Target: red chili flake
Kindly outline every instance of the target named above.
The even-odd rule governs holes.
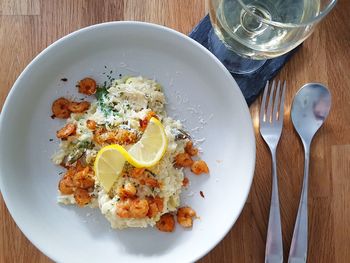
[[[187,187],[189,183],[189,179],[186,177],[185,176],[182,182],[182,186],[184,187]]]
[[[200,194],[202,198],[205,198],[204,194],[201,190],[200,193]]]

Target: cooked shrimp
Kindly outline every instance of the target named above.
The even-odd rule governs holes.
[[[58,187],[60,192],[65,195],[69,195],[74,193],[74,186],[72,178],[70,176],[66,176],[60,180],[59,183]]]
[[[97,144],[101,144],[100,145],[104,143],[104,138],[102,136],[106,131],[106,129],[101,127],[100,127],[98,128],[94,131],[93,141],[94,140]]]
[[[90,173],[90,169],[89,167],[85,167],[84,169],[78,172],[73,176],[73,180],[74,186],[78,187],[79,188],[86,189],[94,187],[95,181],[92,177]]]
[[[78,172],[83,170],[86,166],[83,165],[81,160],[79,158],[79,161],[78,159],[75,167],[75,171]]]
[[[63,139],[67,139],[70,135],[74,135],[76,131],[76,125],[72,123],[68,123],[56,133],[57,138]]]
[[[130,200],[125,200],[127,201],[118,202],[116,205],[116,214],[121,218],[131,218],[130,205]]]
[[[101,127],[97,129],[96,130],[94,134],[94,139],[96,143],[101,144],[107,143],[108,144],[119,144],[116,139],[116,132],[114,131],[107,131],[106,128],[102,127]]]
[[[105,140],[112,138],[112,134],[111,132],[106,130],[106,128],[102,127],[100,127],[96,129],[94,133],[94,136],[93,140],[98,144],[103,144],[107,141]]]
[[[133,168],[130,173],[130,176],[134,178],[138,178],[143,175],[146,169],[144,168]]]
[[[147,200],[143,199],[136,199],[132,200],[130,199],[126,199],[128,200],[117,203],[117,215],[122,218],[142,218],[146,217],[149,209],[149,206]]]
[[[149,208],[147,200],[143,199],[139,200],[133,200],[131,204],[130,211],[132,213],[132,217],[135,218],[142,218],[146,217],[146,216],[148,212]]]
[[[130,197],[134,197],[136,194],[137,190],[135,186],[131,183],[126,183],[124,186],[118,189],[118,194],[120,198],[124,199]]]
[[[155,112],[151,111],[149,112],[148,112],[145,118],[139,121],[140,126],[140,130],[143,131],[145,130],[149,122],[152,117],[158,118]]]
[[[159,212],[158,208],[156,204],[157,203],[149,202],[149,209],[147,215],[147,217],[151,218],[155,216],[159,213]]]
[[[164,206],[164,199],[158,196],[157,196],[153,198],[154,203],[157,205],[159,211],[162,211]]]
[[[150,173],[143,168],[135,168],[130,172],[130,176],[138,180],[141,185],[146,185],[150,187],[159,187],[160,185],[158,181],[154,178],[151,177]]]
[[[89,127],[89,129],[94,131],[95,130],[96,130],[97,123],[95,121],[91,120],[87,120],[86,125],[88,129]]]
[[[154,197],[152,197],[147,199],[149,205],[149,209],[147,215],[150,218],[154,217],[156,215],[163,210],[164,205],[163,202],[163,198],[161,198],[158,196]]]
[[[173,232],[175,228],[175,222],[173,214],[167,213],[161,216],[159,221],[156,224],[157,227],[160,231],[165,232]]]
[[[192,160],[190,155],[187,153],[180,153],[175,156],[175,165],[179,167],[189,167],[193,164],[193,160]]]
[[[195,211],[192,208],[188,207],[182,207],[178,209],[177,214],[177,220],[180,225],[186,228],[192,227],[193,221],[193,217],[197,216],[196,215]]]
[[[194,174],[199,175],[202,173],[209,173],[209,169],[205,161],[201,160],[197,161],[196,161],[192,164],[191,169],[191,170]]]
[[[140,180],[140,184],[149,186],[150,187],[155,188],[159,188],[160,186],[159,182],[155,179],[148,176],[146,176]]]
[[[190,156],[194,156],[198,154],[198,149],[193,147],[193,143],[192,141],[188,141],[186,144],[185,148],[185,152],[189,154]]]
[[[131,144],[136,142],[137,138],[137,135],[134,133],[133,132],[121,129],[120,130],[114,131],[109,132],[106,141],[108,143],[112,143],[116,144],[125,145]]]
[[[86,189],[77,188],[74,193],[74,197],[76,202],[78,206],[82,207],[86,205],[91,202],[91,197]]]
[[[52,110],[53,114],[55,117],[65,119],[69,117],[70,115],[70,111],[68,108],[70,101],[62,97],[55,100],[52,105]]]
[[[76,171],[76,167],[72,166],[70,166],[65,174],[64,177],[68,177],[73,178],[73,177],[77,170]]]
[[[80,113],[84,112],[89,109],[90,105],[90,102],[84,101],[80,102],[71,102],[68,104],[68,108],[71,112],[76,113]]]
[[[133,132],[121,129],[119,130],[110,131],[106,131],[106,129],[102,128],[98,129],[97,129],[94,136],[94,140],[99,144],[107,143],[108,144],[115,144],[126,145],[134,143],[137,141],[137,135]]]
[[[90,95],[95,94],[97,89],[97,85],[95,80],[91,78],[85,78],[81,80],[80,80],[77,86],[78,86],[78,89],[79,93],[84,93],[82,94]]]

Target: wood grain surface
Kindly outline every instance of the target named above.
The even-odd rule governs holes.
[[[286,112],[282,138],[278,150],[278,170],[283,231],[283,241],[285,258],[287,258],[297,211],[303,175],[303,157],[302,146],[292,126],[289,113],[291,103],[294,93],[306,82],[321,82],[327,85],[332,93],[332,110],[325,124],[319,131],[313,142],[311,158],[309,198],[309,243],[308,262],[326,263],[333,262],[350,262],[350,231],[348,226],[350,215],[350,113],[350,58],[349,54],[350,42],[350,3],[345,0],[340,0],[335,8],[287,65],[283,69],[276,78],[287,81]],[[142,20],[164,25],[187,34],[207,12],[205,0],[28,0],[0,0],[0,102],[1,108],[12,85],[25,66],[44,48],[59,38],[80,28],[100,22],[122,20]],[[256,101],[251,107],[257,142],[256,172],[250,194],[242,213],[235,225],[226,237],[212,251],[198,262],[204,263],[223,262],[263,262],[271,189],[271,160],[267,148],[259,135],[257,118],[260,102]],[[52,262],[31,244],[21,232],[12,219],[0,196],[0,262]]]

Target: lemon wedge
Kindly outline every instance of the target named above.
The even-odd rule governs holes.
[[[128,151],[128,156],[126,156],[127,161],[134,166],[138,168],[155,166],[163,156],[167,148],[167,138],[163,126],[159,120],[153,117],[152,117],[149,122],[145,130],[143,135],[140,140],[131,147]]]
[[[127,161],[132,165],[138,168],[155,166],[164,154],[167,148],[167,138],[163,127],[160,121],[152,116],[140,140],[135,144],[128,151],[121,146],[116,144],[103,147],[97,154],[94,164],[95,173],[103,188],[108,192],[120,175],[123,169],[125,162]]]
[[[126,159],[124,156],[128,154],[122,146],[118,145],[111,145],[103,147],[97,154],[94,164],[95,173],[99,181],[104,189],[108,192],[111,188],[116,180],[117,180],[123,169]]]

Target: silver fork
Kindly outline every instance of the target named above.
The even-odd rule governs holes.
[[[259,120],[260,126],[260,133],[263,138],[269,147],[272,157],[272,192],[267,235],[265,255],[265,263],[279,263],[283,262],[283,250],[281,225],[278,190],[277,172],[276,165],[276,150],[282,132],[284,109],[284,101],[286,85],[284,81],[282,92],[281,91],[281,82],[278,81],[276,92],[274,92],[275,88],[275,81],[273,81],[270,90],[269,99],[267,99],[269,91],[269,82],[267,82],[264,92],[260,112],[260,116]]]

